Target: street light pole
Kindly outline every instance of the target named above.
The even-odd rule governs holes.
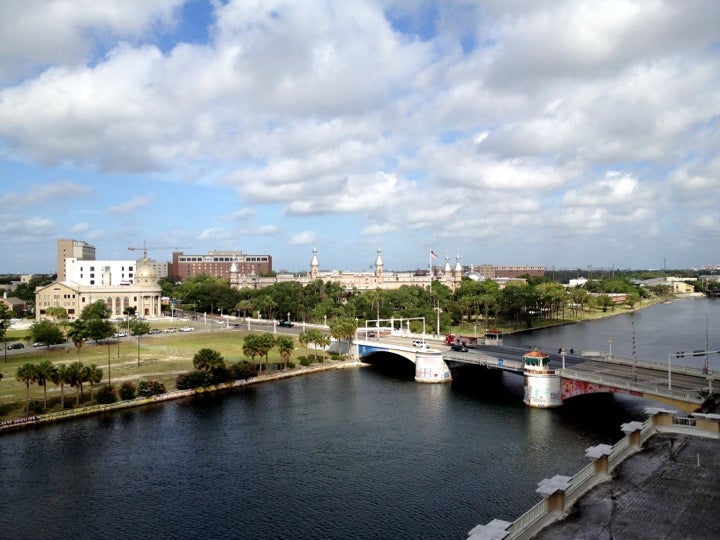
[[[609,360],[612,360],[612,345],[613,341],[611,336],[608,340],[609,348],[609,357],[608,355]]]
[[[632,372],[633,378],[633,382],[637,382],[636,366],[637,358],[636,342],[635,335],[635,325],[633,320],[632,327],[632,335],[633,357]]]
[[[671,390],[671,361],[672,353],[669,353],[668,356],[668,390]]]

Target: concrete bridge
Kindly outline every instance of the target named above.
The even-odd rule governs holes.
[[[358,338],[355,342],[358,357],[363,360],[379,353],[388,353],[402,357],[415,364],[415,381],[427,383],[448,382],[452,380],[452,369],[468,365],[477,365],[489,369],[509,372],[523,376],[525,380],[524,402],[529,406],[543,408],[560,406],[568,399],[581,395],[595,393],[623,393],[667,404],[686,412],[697,411],[713,388],[720,375],[697,368],[677,365],[673,366],[669,358],[667,364],[608,356],[589,356],[557,354],[548,354],[538,351],[528,351],[499,346],[479,346],[466,352],[451,351],[444,343],[419,340],[417,345],[409,338],[387,335],[380,338]]]

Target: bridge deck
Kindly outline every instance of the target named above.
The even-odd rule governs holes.
[[[684,410],[693,410],[702,403],[707,392],[712,390],[713,382],[720,379],[720,373],[705,374],[701,369],[686,366],[621,358],[568,356],[564,370],[559,354],[551,354],[550,366],[560,377],[600,385],[658,400]],[[493,346],[481,346],[464,353],[449,351],[443,343],[430,346],[429,351],[441,351],[444,360],[452,366],[459,364],[478,365],[493,369],[522,374],[524,363],[521,356],[528,350]],[[379,347],[392,353],[395,348],[397,353],[407,357],[409,352],[414,350],[407,339],[393,337],[373,340],[359,340],[358,344]]]

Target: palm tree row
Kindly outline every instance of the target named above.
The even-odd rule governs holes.
[[[64,410],[64,389],[66,385],[76,388],[76,406],[80,405],[83,395],[83,384],[89,383],[91,388],[91,400],[94,400],[94,386],[102,380],[103,371],[94,364],[85,365],[78,361],[67,364],[63,363],[55,365],[46,359],[38,364],[26,363],[16,369],[16,380],[26,383],[26,396],[25,411],[29,412],[29,390],[31,384],[36,383],[43,387],[43,410],[47,410],[47,383],[50,381],[60,387],[61,406]]]

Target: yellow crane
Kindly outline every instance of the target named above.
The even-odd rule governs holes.
[[[143,247],[128,247],[129,251],[143,250],[143,261],[148,259],[147,253],[149,249],[153,250],[160,249],[171,249],[175,250],[182,249],[188,249],[183,247],[173,246],[153,246],[149,247],[146,245],[146,241],[143,242]]]

